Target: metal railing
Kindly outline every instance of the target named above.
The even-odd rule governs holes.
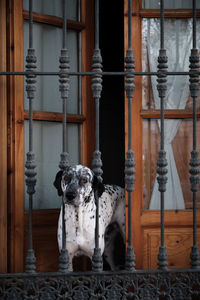
[[[92,72],[70,72],[69,61],[66,39],[66,1],[63,0],[63,41],[60,58],[60,72],[36,72],[36,58],[33,46],[33,38],[32,27],[33,23],[32,12],[32,0],[29,0],[30,7],[29,28],[29,47],[26,59],[26,72],[1,72],[0,75],[21,75],[26,77],[26,89],[29,102],[29,150],[26,163],[26,178],[27,192],[29,196],[29,245],[25,267],[25,273],[19,274],[0,274],[0,299],[38,299],[42,300],[67,299],[153,299],[200,299],[200,283],[199,252],[197,244],[196,195],[199,185],[199,161],[196,146],[197,132],[196,134],[197,113],[196,102],[199,83],[199,57],[196,45],[196,1],[193,0],[193,47],[191,51],[189,72],[167,72],[167,57],[164,45],[164,1],[160,0],[160,47],[158,59],[158,72],[134,72],[134,56],[131,43],[132,31],[132,1],[128,0],[128,47],[125,60],[125,72],[103,72],[101,53],[99,47],[99,0],[95,0],[95,45],[92,62]],[[33,133],[32,114],[32,100],[34,100],[36,77],[46,75],[55,75],[59,77],[61,97],[63,101],[63,137],[62,141],[63,147],[59,166],[61,170],[65,170],[69,164],[66,142],[66,104],[68,97],[70,76],[91,76],[93,96],[95,101],[95,130],[96,134],[95,143],[95,150],[92,164],[94,173],[102,183],[102,169],[101,153],[99,147],[99,109],[102,87],[102,76],[125,76],[125,89],[128,102],[128,148],[125,165],[125,180],[128,197],[128,245],[126,255],[125,270],[115,272],[103,271],[101,252],[99,246],[99,204],[98,193],[95,194],[96,210],[95,243],[94,253],[92,259],[92,272],[68,272],[68,255],[65,243],[65,225],[64,214],[65,206],[63,200],[62,205],[62,228],[64,228],[62,235],[62,248],[59,260],[59,270],[55,273],[36,273],[36,260],[32,244],[32,204],[36,181],[36,176],[32,137]],[[193,193],[193,245],[191,253],[191,268],[182,270],[168,270],[167,255],[164,239],[164,200],[167,178],[167,163],[164,145],[164,105],[167,86],[167,76],[174,75],[180,76],[184,74],[190,77],[190,90],[193,101],[193,149],[191,153],[190,168],[191,189]],[[158,181],[160,194],[161,238],[158,256],[158,270],[135,270],[135,256],[132,241],[132,193],[134,189],[135,175],[135,168],[134,153],[132,149],[131,114],[132,109],[131,105],[134,94],[134,76],[157,76],[157,87],[160,99],[160,113],[161,117],[160,138],[160,150],[157,165]]]

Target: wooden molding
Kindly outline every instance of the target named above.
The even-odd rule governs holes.
[[[190,119],[194,116],[193,115],[192,111],[180,110],[165,110],[165,114],[164,115],[166,119],[184,119],[188,118]],[[147,119],[159,119],[160,117],[160,110],[141,110],[140,115],[142,118]],[[197,118],[200,118],[200,112],[197,112]]]
[[[63,117],[62,113],[49,112],[41,111],[33,111],[33,120],[43,121],[58,122],[62,122],[62,117]],[[83,115],[71,114],[67,114],[66,118],[68,123],[83,123],[86,119],[87,118]],[[25,110],[24,113],[24,119],[28,120],[29,118],[29,111]]]
[[[193,222],[193,214],[192,210],[176,210],[178,211],[172,210],[166,210],[165,213],[165,225],[166,227],[173,226],[178,227],[185,226],[192,226]],[[146,228],[147,227],[160,227],[160,211],[158,210],[146,210],[142,212],[141,219],[141,223],[142,227]],[[198,210],[197,212],[197,223],[199,227],[200,225],[200,213]]]
[[[46,15],[37,13],[33,13],[33,21],[36,22],[51,25],[59,27],[61,27],[63,26],[63,22],[62,18],[59,17]],[[83,23],[71,20],[67,20],[67,28],[79,31],[81,31],[85,28],[85,24],[83,24]],[[25,11],[24,9],[23,13],[23,17],[25,20],[29,20],[29,11]]]
[[[190,9],[166,9],[165,12],[165,18],[192,18],[192,10]],[[141,9],[139,12],[139,16],[143,18],[159,18],[160,16],[160,10],[158,9]],[[200,10],[197,10],[197,17],[200,17]]]

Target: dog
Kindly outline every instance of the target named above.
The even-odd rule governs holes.
[[[124,241],[125,239],[125,210],[124,189],[115,185],[104,185],[103,183],[99,183],[92,170],[87,167],[80,165],[75,165],[77,166],[67,168],[67,170],[58,172],[53,185],[57,188],[58,195],[63,197],[65,211],[64,215],[66,231],[66,249],[68,250],[69,264],[69,270],[73,270],[72,260],[74,256],[85,255],[92,259],[93,252],[95,247],[95,229],[96,215],[95,192],[97,192],[99,197],[99,247],[103,256],[104,248],[106,248],[106,259],[112,270],[116,270],[117,267],[114,261],[112,253],[113,247],[110,247],[112,241],[115,234],[109,235],[108,230],[110,224],[117,224]],[[58,242],[59,250],[62,250],[62,207],[61,209],[58,224]],[[111,232],[115,232],[112,229]]]

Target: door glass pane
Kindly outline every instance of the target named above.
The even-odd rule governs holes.
[[[189,71],[189,61],[190,51],[192,47],[192,19],[165,19],[165,46],[168,58],[168,72]],[[149,71],[156,72],[158,63],[157,60],[159,54],[160,42],[160,24],[159,19],[143,19],[142,24],[142,43],[143,71]],[[189,76],[168,76],[167,80],[166,109],[191,109],[191,100],[189,92]],[[150,77],[146,76],[143,79],[143,109],[159,109],[160,103],[156,86],[157,86],[157,76],[152,76]],[[197,48],[200,48],[200,36],[197,34]],[[200,32],[200,22],[198,19],[197,24],[197,32]],[[199,109],[200,103],[199,102],[198,107]]]
[[[61,197],[58,197],[57,192],[53,184],[56,174],[59,170],[60,155],[62,151],[62,124],[53,122],[48,122],[34,121],[33,134],[33,150],[35,154],[37,178],[36,188],[36,192],[34,195],[33,205],[34,209],[59,208],[61,203]],[[75,164],[79,163],[79,142],[78,137],[79,125],[75,124],[67,124],[67,138],[68,150],[71,164]],[[25,121],[25,153],[29,152],[28,151],[28,121]],[[28,195],[26,192],[26,185],[25,187],[25,209],[28,209]],[[25,159],[26,162],[26,156]]]
[[[191,9],[192,7],[192,1],[190,0],[165,0],[164,3],[165,8],[168,9]],[[142,3],[142,8],[147,9],[159,9],[160,7],[160,1],[158,0],[143,0]],[[200,8],[200,2],[198,1],[196,1],[196,4],[197,8]]]
[[[33,12],[55,16],[60,17],[62,17],[63,12],[62,11],[62,0],[34,0],[33,3]],[[77,0],[67,0],[67,19],[76,20],[77,20]],[[29,10],[29,0],[24,0],[24,10]]]
[[[184,209],[188,209],[192,208],[192,194],[191,190],[189,169],[190,153],[192,150],[192,120],[187,119],[183,120],[176,119],[165,120],[165,149],[167,154],[168,166],[168,177],[167,190],[165,194],[165,209],[178,209],[179,205],[184,206]],[[144,209],[151,209],[152,203],[160,200],[160,195],[155,184],[156,180],[156,174],[158,153],[160,145],[159,144],[160,139],[159,120],[148,119],[143,121],[143,184],[144,182],[143,191],[143,200]],[[198,120],[197,127],[197,151],[200,151],[200,139],[198,138],[200,135],[200,123]],[[198,207],[200,207],[200,191],[197,194]],[[159,209],[154,206],[152,209]]]
[[[63,29],[48,25],[43,25],[35,23],[33,27],[34,43],[34,48],[36,49],[37,63],[37,71],[55,72],[59,72],[59,62],[60,50],[62,47],[62,30]],[[62,105],[61,96],[59,90],[59,80],[58,76],[37,76],[36,92],[36,96],[34,100],[34,110],[37,110],[53,112],[62,112]],[[67,39],[67,43],[69,51],[70,63],[70,71],[78,71],[78,33],[73,30],[68,30]],[[70,78],[70,90],[68,102],[68,113],[78,114],[78,78],[74,76]],[[25,57],[26,57],[28,45],[28,36],[29,32],[28,27],[28,22],[24,22],[24,43]],[[25,99],[25,109],[28,109],[28,105]],[[26,65],[26,62],[23,64]]]

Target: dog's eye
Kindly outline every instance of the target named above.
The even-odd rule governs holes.
[[[69,183],[71,181],[71,177],[69,175],[65,175],[64,177],[64,181],[67,183]]]
[[[86,178],[81,178],[80,180],[80,184],[86,184],[88,181],[88,179]]]

